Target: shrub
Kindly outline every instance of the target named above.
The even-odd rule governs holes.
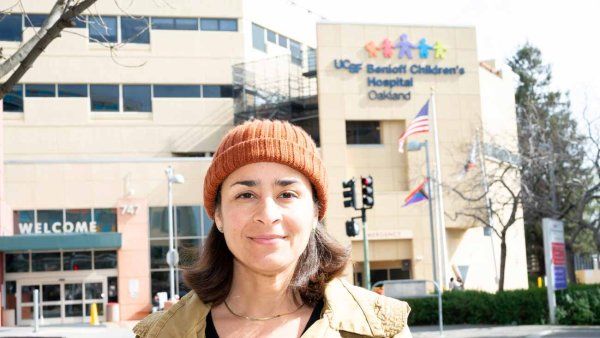
[[[506,325],[545,324],[548,318],[547,295],[545,288],[532,288],[528,290],[513,290],[498,292],[494,294],[480,291],[465,291],[445,292],[442,297],[444,324],[485,324]],[[557,300],[557,305],[556,317],[559,324],[572,325],[600,325],[600,284],[595,285],[570,285],[568,289],[556,292]],[[438,321],[437,296],[428,298],[412,299],[407,300],[412,309],[409,318],[409,325],[436,325]]]

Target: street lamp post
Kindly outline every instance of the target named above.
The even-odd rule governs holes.
[[[169,235],[169,250],[166,257],[166,260],[169,266],[169,271],[170,293],[171,300],[175,300],[175,267],[178,263],[179,260],[178,253],[174,248],[174,235],[173,208],[172,187],[173,183],[183,184],[185,180],[181,174],[174,174],[174,169],[170,165],[165,171],[168,181],[168,213]]]

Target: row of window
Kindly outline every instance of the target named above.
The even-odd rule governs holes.
[[[89,225],[93,221],[98,232],[117,232],[117,217],[115,208],[96,208],[94,209],[62,209],[40,210],[17,210],[13,212],[14,234],[28,234],[35,233],[35,229],[34,225],[38,223],[51,225],[58,222],[62,224],[69,223],[75,224],[78,222],[85,222]]]
[[[6,273],[18,273],[37,272],[60,271],[95,270],[106,269],[117,269],[117,252],[113,250],[111,251],[76,251],[54,252],[39,252],[5,253],[5,269]]]
[[[152,112],[152,98],[233,98],[233,87],[229,85],[124,85],[87,84],[18,84],[13,87],[12,91],[6,94],[3,101],[4,112],[24,112],[24,97],[55,97],[64,98],[73,97],[77,98],[86,97],[90,98],[91,111],[96,112]]]
[[[346,143],[350,145],[367,144],[381,144],[381,130],[380,121],[346,121]]]
[[[175,237],[175,248],[179,254],[179,261],[178,272],[175,277],[176,293],[183,295],[189,291],[184,285],[180,267],[191,266],[197,259],[202,246],[203,241],[208,234],[213,224],[206,211],[203,206],[176,206],[173,216],[173,220]],[[165,259],[167,253],[169,249],[168,234],[168,211],[166,207],[149,207],[149,227],[151,286],[151,290],[152,296],[158,292],[169,290],[169,276],[168,265]]]
[[[89,42],[110,42],[139,43],[146,44],[150,43],[150,29],[157,30],[220,31],[226,31],[233,32],[238,31],[238,20],[230,18],[191,18],[157,17],[97,16],[81,16],[73,19],[72,23],[74,28],[89,28]],[[47,17],[47,14],[10,14],[0,17],[0,41],[22,41],[22,33],[24,28],[31,27],[41,27]]]
[[[281,34],[275,32],[253,23],[252,28],[253,47],[263,52],[267,52],[267,42],[280,46],[284,48],[289,48],[291,53],[292,62],[298,65],[302,66],[303,55],[302,44]]]

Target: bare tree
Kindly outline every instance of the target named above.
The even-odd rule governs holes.
[[[465,203],[465,207],[449,216],[453,221],[464,217],[489,228],[500,240],[500,262],[499,291],[504,291],[507,250],[507,241],[509,229],[522,219],[522,205],[524,193],[521,188],[520,167],[507,158],[497,158],[493,161],[489,161],[486,172],[489,191],[486,193],[482,186],[483,179],[481,170],[472,177],[464,179],[455,187],[449,187],[450,191],[460,197]],[[486,199],[490,202],[488,207]]]
[[[61,36],[61,33],[65,28],[74,27],[74,20],[98,0],[56,0],[56,1],[46,20],[33,36],[19,48],[19,49],[0,64],[0,78],[10,75],[4,82],[0,84],[0,99],[2,99],[6,93],[10,92],[14,86],[32,66],[35,61],[42,53],[50,43]],[[0,16],[7,15],[3,11]]]

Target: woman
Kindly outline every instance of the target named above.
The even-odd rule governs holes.
[[[327,209],[327,190],[326,173],[314,142],[301,128],[279,121],[255,120],[233,128],[223,139],[206,174],[204,186],[204,205],[214,224],[207,238],[198,262],[184,274],[186,282],[193,290],[166,312],[150,315],[133,329],[138,337],[405,337],[411,337],[406,322],[410,309],[406,303],[381,296],[338,279],[348,263],[348,251],[327,234],[321,222]]]

